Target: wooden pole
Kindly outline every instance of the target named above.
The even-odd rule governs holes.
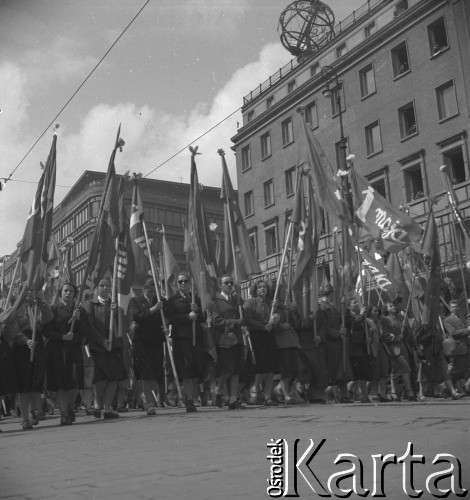
[[[277,300],[278,294],[279,292],[280,282],[282,278],[282,273],[286,256],[291,233],[293,229],[293,221],[289,221],[288,231],[281,259],[276,285],[273,301],[273,305]],[[271,317],[274,312],[274,305],[271,311]]]
[[[238,264],[235,251],[234,235],[232,223],[232,219],[230,214],[230,210],[228,205],[228,201],[226,198],[225,203],[226,215],[228,220],[229,232],[231,243],[231,248],[233,259],[234,270],[235,280],[239,287],[239,275]],[[244,330],[243,341],[248,343],[248,347],[251,351],[253,364],[256,364],[255,355],[252,345],[250,333],[247,328]],[[242,321],[244,316],[243,312],[243,308],[241,304],[239,304],[239,316]],[[225,155],[224,151],[219,149],[219,153],[221,157]],[[224,161],[223,157],[221,161]],[[228,192],[227,188],[225,192]]]
[[[35,350],[35,346],[37,329],[37,303],[35,293],[34,291],[34,309],[33,316],[32,333],[32,337],[33,345],[31,349],[30,356],[30,362],[33,362]]]
[[[192,344],[194,348],[196,345],[196,320],[192,320]],[[194,279],[191,279],[191,299],[192,303],[191,304],[192,306],[196,305],[195,296],[195,286]]]
[[[116,304],[116,293],[117,289],[116,284],[117,284],[118,268],[118,257],[119,237],[117,237],[115,241],[115,252],[113,274],[112,283],[111,300],[111,304]],[[108,337],[109,342],[112,342],[114,326],[115,312],[112,308],[110,314],[110,319]]]
[[[446,171],[448,166],[444,165],[439,168],[444,179],[444,185],[448,196],[450,212],[452,217],[453,225],[451,228],[451,241],[454,234],[454,242],[457,247],[457,253],[458,255],[457,262],[461,276],[462,282],[462,286],[465,298],[465,303],[467,315],[468,316],[470,306],[468,300],[468,296],[466,286],[465,272],[462,260],[462,251],[460,239],[456,236],[455,228],[457,221],[464,235],[467,231],[462,220],[456,216],[455,210],[457,209],[456,205],[457,201],[453,199],[451,192],[450,180]]]
[[[173,373],[174,374],[175,382],[180,399],[183,400],[182,392],[180,386],[175,364],[167,326],[166,324],[166,320],[163,309],[160,311],[162,326],[164,333]],[[154,281],[156,292],[157,297],[157,301],[160,302],[161,298],[155,265],[151,251],[146,225],[144,220],[142,220],[142,224],[144,232],[145,239],[149,253],[149,259],[151,267],[152,276]]]

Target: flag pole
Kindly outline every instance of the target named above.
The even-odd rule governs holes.
[[[175,382],[180,399],[183,400],[181,389],[177,373],[172,350],[170,342],[168,329],[166,323],[166,319],[162,308],[160,311],[162,326],[164,333],[173,373],[174,374]],[[142,225],[144,232],[146,243],[149,253],[149,259],[151,267],[152,276],[154,281],[156,291],[157,301],[160,302],[161,298],[155,265],[152,254],[146,226],[145,220],[142,220]]]
[[[447,173],[447,166],[445,164],[439,168],[444,179],[444,184],[447,194],[453,224],[451,224],[451,237],[454,241],[454,243],[457,247],[457,263],[460,273],[462,281],[462,286],[465,298],[465,303],[467,315],[469,314],[469,310],[468,295],[466,287],[465,273],[463,267],[461,242],[457,236],[455,229],[457,222],[463,233],[467,234],[467,229],[464,225],[460,217],[457,217],[455,212],[456,208],[456,202],[451,193],[450,180]]]
[[[33,320],[32,329],[32,337],[31,339],[33,343],[30,354],[30,362],[33,362],[35,350],[35,346],[37,329],[37,321],[36,323],[37,315],[37,308],[36,291],[33,292],[34,300],[33,298],[34,306]]]
[[[237,260],[235,250],[235,246],[233,234],[232,218],[231,216],[227,198],[226,198],[224,202],[228,221],[230,239],[231,241],[231,247],[233,259],[234,270],[235,280],[238,287],[240,286],[239,279],[239,273]],[[252,344],[249,330],[246,328],[244,332],[245,334],[243,337],[248,342],[248,346],[251,352],[253,364],[256,364],[255,355]],[[240,318],[242,321],[244,316],[243,312],[243,308],[241,304],[238,305]],[[221,148],[217,151],[221,158],[223,162],[224,160],[225,152]],[[228,189],[225,190],[228,192]]]
[[[192,320],[192,344],[194,348],[196,345],[196,319]],[[196,305],[195,298],[195,284],[193,279],[191,279],[191,301],[192,301],[191,305],[194,306]]]
[[[115,241],[115,251],[113,272],[112,285],[111,300],[111,304],[116,304],[116,292],[118,264],[119,237],[119,235]],[[109,327],[108,340],[112,342],[114,326],[114,311],[112,308],[111,310]]]

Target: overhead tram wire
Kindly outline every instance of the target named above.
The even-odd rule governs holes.
[[[240,110],[243,107],[241,106],[235,110],[228,115],[198,137],[193,140],[185,146],[179,150],[170,157],[156,167],[152,170],[143,176],[144,178],[150,175],[158,169],[163,166],[184,151],[190,146],[203,137],[213,130],[221,124]]]
[[[144,4],[132,19],[120,34],[98,62],[83,81],[64,105],[54,117],[23,157],[13,170],[5,180],[4,183],[9,182],[16,171],[34,148],[46,133],[60,115],[77,94],[114,47],[124,34],[137,18],[150,1],[148,0]]]

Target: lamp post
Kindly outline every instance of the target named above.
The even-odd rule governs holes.
[[[336,71],[333,67],[327,65],[322,67],[321,72],[323,78],[325,82],[325,87],[321,94],[330,100],[335,99],[340,125],[340,136],[339,147],[340,153],[339,157],[338,174],[341,178],[343,194],[352,220],[354,220],[352,197],[348,175],[348,165],[346,152],[347,146],[347,141],[344,134],[343,115],[341,92],[343,88],[343,81],[340,80]]]

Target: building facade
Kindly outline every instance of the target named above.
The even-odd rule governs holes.
[[[335,92],[340,92],[342,106],[341,113],[348,152],[355,155],[354,166],[374,188],[421,223],[425,222],[431,198],[438,197],[434,209],[438,224],[444,271],[456,270],[457,250],[450,237],[450,216],[439,166],[446,164],[450,172],[462,212],[466,218],[470,218],[470,184],[468,134],[470,111],[470,36],[469,31],[470,3],[465,0],[371,0],[335,27],[335,36],[325,42],[313,52],[294,59],[244,97],[243,125],[232,139],[236,153],[239,200],[263,272],[274,272],[279,266],[289,212],[293,209],[296,168],[304,142],[298,107],[305,107],[306,118],[333,166],[340,165],[340,125]],[[330,261],[332,232],[336,222],[335,214],[324,214],[319,260],[324,254]],[[330,98],[324,98],[325,82],[321,69],[326,66],[333,67],[341,83]]]
[[[61,202],[54,208],[52,234],[61,251],[65,254],[65,249],[69,246],[69,256],[74,282],[78,284],[82,282],[93,234],[95,228],[106,175],[105,172],[85,171]],[[184,237],[183,224],[188,220],[189,184],[143,178],[138,181],[148,234],[154,246],[154,254],[156,261],[162,248],[162,226],[164,226],[166,239],[181,269],[186,269],[186,259],[184,251]],[[220,199],[220,188],[203,186],[201,195],[209,222],[217,223],[217,233],[223,232],[223,203]],[[11,281],[16,261],[16,250],[4,264],[4,282],[7,286]],[[130,215],[130,209],[133,183],[129,183],[125,193],[126,214]]]

